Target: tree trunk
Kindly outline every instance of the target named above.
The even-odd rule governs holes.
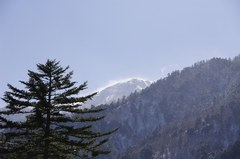
[[[52,78],[50,74],[49,85],[48,100],[47,110],[47,114],[45,134],[44,153],[44,157],[42,158],[47,159],[49,158],[49,148],[50,140],[49,142],[50,128],[50,114],[51,104],[51,100],[52,84]]]

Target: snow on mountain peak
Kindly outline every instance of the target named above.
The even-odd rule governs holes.
[[[137,77],[132,77],[134,78],[129,78],[118,80],[114,80],[110,81],[107,85],[98,89],[97,88],[97,92],[99,92],[99,93],[104,90],[117,85],[126,84],[133,84],[144,83],[144,85],[148,86],[153,82]]]
[[[113,102],[115,102],[119,99],[123,98],[124,96],[126,97],[130,95],[132,93],[136,91],[138,92],[147,87],[153,82],[149,81],[139,78],[129,78],[127,79],[115,81],[112,81],[106,86],[102,88],[98,89],[98,91],[99,93],[94,97],[92,101],[86,103],[87,106],[91,106],[92,105],[96,106],[102,104],[109,104]]]

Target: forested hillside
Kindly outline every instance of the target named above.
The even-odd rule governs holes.
[[[233,59],[226,59],[216,58],[206,61],[202,61],[195,64],[180,71],[176,71],[168,75],[168,77],[159,80],[141,92],[132,94],[127,98],[114,104],[108,105],[103,105],[100,107],[108,107],[107,115],[103,122],[99,123],[99,129],[105,129],[119,127],[119,131],[114,134],[110,140],[110,145],[112,149],[112,158],[130,159],[134,158],[151,159],[173,158],[173,159],[214,158],[219,158],[224,151],[231,147],[239,138],[240,118],[240,108],[238,108],[240,104],[240,56]]]

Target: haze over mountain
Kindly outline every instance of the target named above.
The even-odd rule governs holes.
[[[169,76],[154,83],[150,86],[140,92],[135,92],[128,97],[116,103],[100,106],[108,108],[105,119],[99,124],[98,129],[103,130],[119,127],[119,131],[113,135],[108,146],[112,149],[111,157],[107,156],[105,158],[132,159],[208,159],[212,158],[217,159],[221,158],[225,151],[230,152],[232,145],[240,139],[240,120],[239,116],[240,112],[240,95],[239,91],[240,85],[240,56],[233,59],[228,59],[214,58],[210,60],[198,62],[191,66],[179,71],[172,72]]]

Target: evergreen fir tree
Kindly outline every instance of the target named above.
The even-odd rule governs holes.
[[[101,154],[106,154],[110,152],[102,149],[103,144],[108,141],[108,136],[115,131],[107,132],[96,132],[92,127],[95,122],[102,119],[104,117],[98,115],[103,109],[96,108],[92,109],[82,109],[81,107],[84,102],[91,99],[96,93],[91,94],[83,97],[78,97],[79,92],[87,88],[87,82],[84,83],[79,86],[75,86],[77,82],[72,82],[71,79],[74,72],[67,72],[69,67],[63,68],[54,60],[49,60],[44,64],[37,64],[38,72],[28,71],[29,81],[20,81],[25,87],[25,89],[19,89],[9,84],[8,85],[10,91],[5,92],[3,99],[7,104],[6,108],[0,111],[0,127],[3,131],[3,135],[1,145],[1,150],[5,158],[29,158],[58,159],[73,158],[93,158]],[[12,117],[18,117],[23,115],[27,120],[19,121],[13,120]]]

